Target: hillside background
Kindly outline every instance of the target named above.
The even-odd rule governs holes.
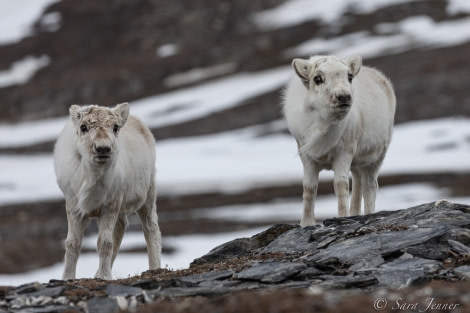
[[[60,0],[25,1],[14,7],[2,0],[0,6],[5,34],[0,39],[0,270],[0,284],[20,282],[36,274],[59,279],[66,227],[64,203],[54,180],[51,155],[54,141],[64,123],[70,104],[97,104],[110,106],[123,102],[131,102],[131,111],[149,125],[157,141],[157,164],[159,191],[158,209],[164,240],[164,262],[170,267],[184,267],[190,260],[225,240],[254,233],[261,228],[280,222],[299,223],[301,212],[301,167],[295,149],[295,141],[288,135],[281,113],[282,88],[291,74],[289,64],[293,58],[322,53],[343,56],[360,53],[364,64],[381,69],[393,82],[397,96],[396,131],[380,182],[383,187],[378,199],[378,209],[394,210],[444,197],[462,201],[469,201],[470,99],[468,92],[470,85],[470,6],[466,0],[426,0],[334,1],[312,0],[188,1]],[[133,218],[123,249],[120,275],[134,274],[146,266],[143,238],[139,232],[140,224]],[[323,177],[319,192],[320,218],[337,215],[329,174]],[[95,225],[87,231],[83,262],[94,271]]]

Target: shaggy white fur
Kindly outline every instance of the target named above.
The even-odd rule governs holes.
[[[65,197],[68,222],[68,232],[65,244],[65,268],[62,279],[74,279],[76,275],[76,266],[80,251],[84,231],[88,224],[90,218],[98,218],[99,231],[97,247],[100,261],[95,278],[112,279],[111,268],[118,252],[127,223],[127,215],[136,212],[141,220],[147,245],[150,269],[160,268],[161,248],[161,239],[156,208],[155,165],[155,140],[150,131],[136,118],[129,115],[129,104],[123,103],[112,109],[94,105],[83,106],[71,105],[70,110],[70,117],[56,143],[54,153],[54,163],[58,184]]]
[[[362,65],[362,57],[356,56],[343,60],[333,56],[313,56],[308,60],[294,59],[292,65],[296,75],[292,78],[285,91],[284,106],[284,113],[290,132],[297,139],[299,153],[304,169],[303,188],[303,215],[301,221],[301,226],[315,225],[314,206],[318,185],[318,174],[323,169],[332,169],[334,173],[334,187],[338,202],[339,216],[360,215],[362,197],[364,197],[366,215],[375,211],[378,171],[384,158],[391,139],[396,105],[396,98],[390,81],[379,71]],[[348,207],[349,187],[349,171],[352,171],[352,185],[351,212]]]

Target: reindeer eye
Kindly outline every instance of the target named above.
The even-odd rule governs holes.
[[[348,74],[348,79],[351,84],[353,77],[353,75],[352,74]]]
[[[116,123],[113,128],[113,132],[116,133],[118,132],[119,128],[119,127]]]
[[[84,124],[83,123],[80,127],[80,128],[82,132],[82,133],[86,133],[88,130],[87,126]]]
[[[322,84],[323,82],[323,80],[321,76],[315,76],[314,79],[315,84],[318,85]]]

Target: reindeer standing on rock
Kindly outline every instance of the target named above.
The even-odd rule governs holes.
[[[391,139],[396,105],[396,100],[392,85],[382,73],[372,68],[362,66],[362,57],[354,56],[345,60],[332,56],[312,56],[309,60],[294,59],[292,65],[296,75],[292,78],[285,91],[284,106],[284,113],[289,130],[296,140],[304,171],[303,186],[303,215],[301,221],[303,227],[315,224],[314,203],[318,186],[318,174],[323,169],[332,169],[334,173],[334,187],[338,202],[339,216],[360,215],[362,196],[365,203],[365,214],[373,213],[375,209],[378,171],[384,158]],[[349,171],[352,171],[352,193],[350,211],[348,207],[349,187]]]
[[[68,222],[68,232],[65,244],[65,268],[62,279],[74,279],[76,275],[76,266],[84,232],[90,218],[98,218],[99,232],[97,246],[99,257],[99,267],[95,277],[109,280],[112,279],[111,269],[119,249],[127,223],[127,215],[136,212],[141,220],[147,246],[150,270],[160,268],[161,248],[161,234],[159,229],[156,207],[155,166],[155,140],[148,128],[138,119],[129,115],[129,104],[123,103],[112,109],[94,105],[82,106],[74,105],[70,106],[70,118],[59,137],[54,149],[54,163],[58,184],[65,197]]]

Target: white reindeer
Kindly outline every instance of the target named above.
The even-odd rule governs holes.
[[[83,235],[90,218],[98,218],[99,231],[97,245],[99,264],[95,277],[108,280],[112,279],[111,268],[118,252],[127,223],[127,215],[136,211],[141,221],[147,246],[150,270],[160,268],[161,246],[161,237],[156,209],[155,164],[155,141],[150,131],[136,118],[129,115],[129,105],[123,102],[112,109],[95,105],[82,106],[72,105],[70,109],[70,117],[56,143],[54,153],[54,163],[58,184],[65,197],[68,222],[68,232],[65,244],[65,269],[63,275],[63,280],[74,279],[76,275],[76,265],[80,252]]]
[[[304,171],[303,186],[303,215],[301,221],[303,227],[315,224],[314,206],[318,185],[318,174],[323,169],[332,169],[334,173],[334,188],[338,201],[339,216],[358,215],[361,211],[361,201],[364,196],[365,214],[373,213],[375,209],[378,171],[384,158],[391,139],[396,105],[396,100],[391,83],[382,73],[372,68],[362,66],[362,57],[354,56],[345,60],[332,56],[312,56],[309,60],[294,59],[292,65],[296,74],[291,80],[285,92],[284,105],[284,113],[289,130],[296,140]],[[349,186],[349,171],[352,171],[352,185],[351,212],[348,208]]]

